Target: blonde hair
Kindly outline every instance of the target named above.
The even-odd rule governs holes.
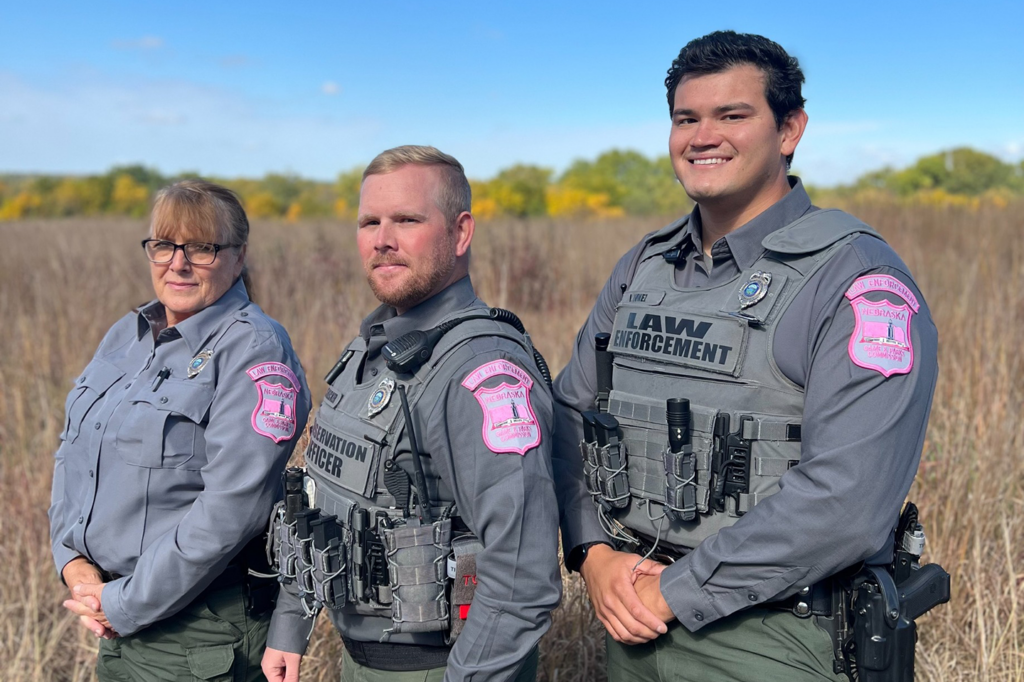
[[[226,187],[198,179],[187,179],[172,184],[160,190],[156,195],[152,211],[150,233],[153,238],[172,240],[178,239],[214,243],[239,247],[248,243],[249,223],[238,195]],[[242,270],[241,277],[251,298],[253,294],[252,282],[246,263]]]
[[[386,150],[377,155],[365,169],[362,176],[363,180],[372,175],[389,174],[407,165],[436,166],[441,173],[441,186],[437,196],[433,198],[435,203],[445,216],[450,226],[454,225],[455,221],[460,214],[471,210],[472,195],[470,186],[461,163],[451,156],[431,146],[405,145]]]

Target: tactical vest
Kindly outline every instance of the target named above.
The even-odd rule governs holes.
[[[306,500],[318,512],[309,533],[304,533],[305,514],[297,514],[296,528],[289,534],[280,504],[273,531],[277,572],[286,580],[294,579],[310,616],[323,605],[331,609],[331,618],[344,636],[363,641],[386,639],[399,643],[421,642],[409,633],[442,632],[449,643],[460,633],[474,591],[452,581],[462,560],[471,564],[482,545],[459,522],[452,492],[423,449],[423,433],[417,434],[429,499],[410,504],[410,490],[415,491],[414,472],[405,417],[398,390],[404,386],[411,415],[435,376],[444,380],[475,355],[466,344],[475,337],[502,337],[517,343],[530,357],[533,349],[528,338],[507,325],[491,320],[466,320],[442,337],[428,361],[413,373],[397,374],[388,369],[371,378],[368,371],[359,381],[367,352],[365,340],[357,336],[342,356],[343,369],[332,382],[317,412],[306,452]],[[433,523],[422,523],[417,512],[422,504],[430,504]],[[473,308],[451,313],[442,322],[489,310]]]
[[[608,414],[598,420],[596,436],[584,436],[583,449],[588,488],[597,503],[608,534],[629,546],[639,533],[640,547],[657,546],[681,552],[691,549],[779,490],[779,478],[801,459],[800,432],[805,390],[786,378],[775,363],[772,343],[780,319],[808,279],[842,247],[862,233],[879,237],[871,228],[841,211],[823,210],[807,215],[763,239],[766,251],[751,267],[729,282],[706,288],[679,288],[674,283],[674,269],[685,221],[651,235],[637,263],[635,273],[618,306],[608,345],[613,359],[611,389],[601,407]],[[671,453],[666,400],[676,398],[689,399],[690,442]]]

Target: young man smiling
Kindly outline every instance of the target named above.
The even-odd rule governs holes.
[[[920,292],[902,261],[871,228],[845,213],[814,208],[799,179],[786,174],[807,123],[799,64],[777,44],[760,36],[717,31],[686,45],[665,78],[672,124],[668,147],[677,177],[696,206],[690,215],[646,237],[619,261],[580,333],[570,362],[556,382],[556,483],[559,489],[566,565],[583,575],[597,615],[608,630],[608,671],[611,680],[845,680],[831,577],[872,557],[884,564],[891,559],[893,525],[917,469],[936,377],[936,331]],[[596,350],[595,335],[607,334],[608,354]]]

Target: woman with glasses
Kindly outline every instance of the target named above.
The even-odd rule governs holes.
[[[145,249],[156,299],[115,322],[67,398],[64,428],[56,458],[50,514],[52,548],[57,570],[71,592],[64,605],[101,639],[97,671],[100,680],[261,680],[260,663],[277,583],[261,573],[262,531],[280,491],[282,471],[307,418],[311,402],[304,375],[285,330],[249,299],[245,280],[249,224],[237,196],[226,187],[188,179],[161,190],[156,197]]]

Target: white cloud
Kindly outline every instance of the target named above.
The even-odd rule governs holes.
[[[328,95],[335,95],[339,94],[340,90],[339,86],[336,82],[332,81],[327,81],[322,84],[321,89],[321,93]]]
[[[165,44],[163,39],[157,36],[147,35],[138,39],[126,40],[115,40],[111,43],[114,48],[125,50],[140,50],[145,51],[161,49]]]

